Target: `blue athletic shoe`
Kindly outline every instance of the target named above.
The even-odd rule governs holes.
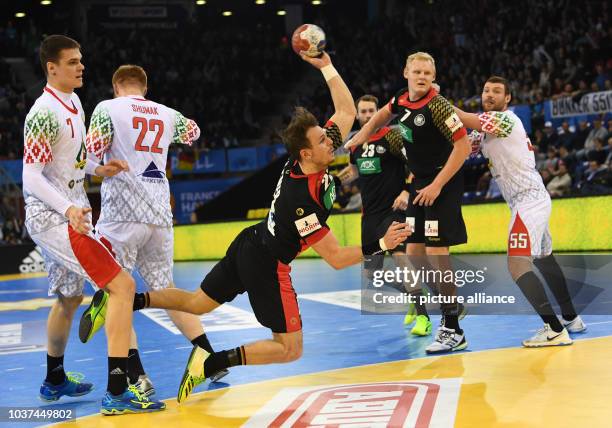
[[[164,402],[151,400],[140,393],[134,385],[129,385],[123,394],[116,396],[107,391],[102,401],[101,413],[105,415],[119,415],[127,413],[139,413],[159,411],[164,410],[166,406]]]
[[[93,390],[93,384],[85,382],[81,382],[84,377],[81,373],[77,373],[67,372],[65,381],[61,384],[57,385],[52,384],[46,381],[41,385],[39,397],[42,400],[46,402],[50,402],[57,401],[62,396],[67,396],[74,397],[86,395]]]

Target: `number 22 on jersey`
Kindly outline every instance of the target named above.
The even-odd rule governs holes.
[[[148,119],[141,117],[133,117],[132,124],[133,124],[133,128],[139,130],[139,134],[135,146],[135,150],[140,151],[162,154],[164,150],[158,146],[164,131],[164,122],[158,119]],[[149,131],[156,132],[153,143],[150,147],[143,144],[145,137]]]

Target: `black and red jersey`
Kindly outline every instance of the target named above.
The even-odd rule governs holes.
[[[406,160],[403,137],[398,130],[387,127],[382,127],[368,141],[361,146],[351,147],[350,160],[351,164],[355,165],[359,174],[358,182],[361,193],[364,216],[390,210],[396,197],[401,193],[405,186],[406,170]]]
[[[389,102],[387,107],[391,113],[398,116],[399,129],[404,139],[409,170],[418,178],[423,178],[435,175],[445,164],[453,149],[453,143],[466,135],[466,130],[449,102],[432,88],[423,98],[410,102],[408,88],[402,88]]]
[[[327,222],[336,197],[336,186],[334,177],[325,170],[312,174],[304,174],[298,162],[290,157],[283,169],[274,193],[272,204],[267,219],[258,225],[258,230],[262,233],[264,243],[275,258],[285,264],[289,264],[299,254],[323,238],[330,231]],[[332,122],[328,122],[325,127],[328,137],[332,139],[334,150],[342,145],[342,137],[338,126]]]

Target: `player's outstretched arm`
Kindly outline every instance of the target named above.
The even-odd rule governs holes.
[[[333,122],[339,127],[343,141],[350,132],[356,117],[356,108],[354,104],[354,100],[350,91],[341,77],[333,66],[331,59],[327,53],[323,52],[319,58],[308,57],[302,53],[300,55],[303,60],[311,64],[322,72],[330,90],[334,106],[335,112],[330,119]]]
[[[353,137],[344,145],[345,149],[349,149],[352,147],[361,145],[368,141],[371,136],[381,127],[387,125],[395,116],[386,108],[381,108]]]
[[[468,113],[455,106],[453,106],[454,109],[462,123],[468,128],[479,131],[482,131],[482,126],[479,118],[477,114],[472,113]]]
[[[367,244],[365,247],[351,246],[344,247],[339,245],[338,241],[331,231],[323,238],[311,247],[334,269],[341,269],[361,262],[363,258],[363,254],[374,254],[393,249],[407,238],[411,233],[407,228],[405,223],[400,223],[394,222],[388,229],[384,237],[380,239],[378,243]]]

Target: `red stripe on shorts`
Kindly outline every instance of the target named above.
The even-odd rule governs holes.
[[[289,274],[291,270],[290,266],[284,264],[279,261],[277,267],[277,275],[280,286],[281,299],[285,318],[287,333],[294,332],[301,330],[301,320],[296,295],[292,285],[291,279]]]
[[[69,224],[68,226],[69,238],[72,249],[77,259],[87,274],[96,284],[99,288],[103,288],[120,273],[121,267],[115,260],[105,246],[98,241],[87,235],[77,233]]]
[[[530,238],[528,231],[520,216],[517,211],[514,223],[511,229],[508,241],[508,256],[530,256],[532,255],[531,251]]]

